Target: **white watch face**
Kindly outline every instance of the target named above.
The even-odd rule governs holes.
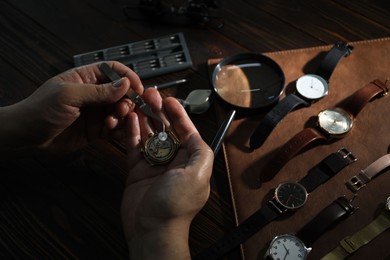
[[[278,236],[273,239],[271,243],[268,251],[268,255],[272,257],[275,260],[279,259],[284,260],[293,260],[305,259],[309,251],[305,246],[302,241],[295,236],[288,234]]]
[[[319,113],[318,117],[318,121],[319,127],[325,131],[329,134],[334,135],[341,135],[346,133],[351,129],[353,124],[353,120],[352,116],[343,110],[341,109],[336,108],[332,109],[328,109],[323,111]]]
[[[308,74],[299,78],[296,82],[296,88],[299,94],[309,99],[315,100],[323,97],[327,95],[328,93],[328,85],[326,81],[321,77],[317,75],[313,74]]]

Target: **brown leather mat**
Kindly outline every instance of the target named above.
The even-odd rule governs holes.
[[[327,156],[343,147],[349,148],[359,159],[311,193],[305,206],[293,214],[277,219],[263,228],[242,245],[244,259],[256,259],[263,258],[264,253],[274,235],[296,232],[316,215],[319,211],[340,196],[352,197],[352,193],[346,188],[345,181],[388,152],[390,141],[390,100],[388,96],[375,100],[366,105],[358,116],[350,133],[342,139],[326,144],[318,145],[299,154],[291,160],[272,178],[263,182],[259,182],[259,175],[265,173],[260,171],[272,158],[276,151],[292,137],[306,127],[315,127],[315,117],[321,110],[339,105],[357,90],[375,79],[383,81],[390,77],[390,38],[349,43],[355,48],[350,56],[341,60],[333,73],[329,83],[329,95],[311,106],[293,111],[279,123],[261,148],[254,151],[249,150],[249,138],[265,113],[247,118],[236,119],[229,130],[223,145],[237,223],[240,223],[271,199],[275,188],[281,182],[289,180],[298,180],[305,176],[309,170]],[[388,168],[370,182],[366,187],[360,190],[354,202],[359,210],[335,227],[321,236],[313,245],[313,249],[308,259],[318,259],[337,246],[339,241],[346,236],[355,233],[375,218],[380,212],[386,198],[390,193],[390,174]],[[332,46],[317,47],[264,54],[275,60],[282,68],[286,76],[287,94],[291,91],[297,78],[305,73],[313,73],[324,55]],[[360,259],[382,259],[390,255],[388,244],[390,240],[390,232],[386,232],[353,255]]]

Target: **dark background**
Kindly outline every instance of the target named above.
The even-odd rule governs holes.
[[[4,106],[22,100],[49,78],[73,67],[73,55],[179,32],[183,32],[193,61],[192,69],[146,80],[145,84],[160,83],[185,77],[189,81],[182,86],[161,91],[163,95],[184,98],[191,90],[199,88],[210,88],[207,60],[211,58],[220,58],[247,51],[260,53],[333,44],[340,39],[347,42],[390,37],[390,5],[388,1],[297,1],[274,0],[270,1],[240,1],[230,0],[220,1],[218,8],[211,13],[218,17],[206,22],[189,23],[186,19],[173,19],[169,17],[154,22],[138,14],[137,19],[130,19],[123,14],[124,7],[137,7],[138,1],[108,0],[31,1],[15,0],[2,0],[0,4],[0,66],[1,70],[0,95],[0,105]],[[60,259],[64,258],[89,259],[126,259],[128,254],[119,219],[119,206],[126,173],[123,153],[109,143],[100,142],[68,156],[56,157],[42,157],[2,162],[0,169],[0,259]],[[198,253],[222,235],[234,225],[234,220],[225,173],[223,156],[219,155],[216,160],[212,182],[212,191],[210,199],[192,226],[190,244],[193,254]],[[205,140],[210,144],[218,126],[215,109],[213,106],[206,114],[191,116]]]

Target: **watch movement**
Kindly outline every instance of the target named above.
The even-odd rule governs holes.
[[[173,159],[177,152],[180,146],[180,143],[178,139],[175,135],[171,130],[166,130],[168,131],[163,131],[158,133],[150,134],[143,147],[141,151],[144,155],[145,159],[152,165],[160,165],[169,163]]]

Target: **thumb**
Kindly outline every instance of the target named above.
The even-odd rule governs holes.
[[[73,105],[80,107],[87,105],[91,105],[108,104],[114,103],[120,100],[127,92],[130,87],[130,83],[127,78],[123,77],[113,82],[102,84],[87,84],[69,83],[67,84],[70,89],[70,91],[75,102]]]

